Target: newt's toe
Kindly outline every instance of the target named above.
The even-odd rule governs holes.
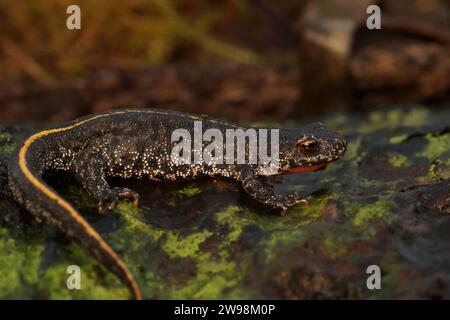
[[[116,201],[100,201],[97,207],[99,213],[103,215],[107,214],[110,211],[117,206],[118,202],[118,201],[114,200]]]
[[[128,188],[114,188],[113,191],[114,189],[117,193],[119,198],[124,199],[128,199],[133,200],[133,205],[137,208],[139,205],[139,194],[133,190]]]

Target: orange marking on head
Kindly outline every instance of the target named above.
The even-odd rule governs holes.
[[[291,168],[287,170],[286,171],[287,174],[302,173],[306,172],[310,172],[318,170],[323,167],[327,165],[325,164],[319,164],[321,165],[316,165],[305,167],[297,167]]]

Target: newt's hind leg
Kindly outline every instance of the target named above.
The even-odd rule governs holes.
[[[78,179],[86,190],[98,201],[98,213],[105,214],[117,206],[120,199],[132,199],[135,207],[138,207],[139,201],[139,194],[132,189],[120,187],[110,187],[106,180],[103,163],[99,157],[95,155],[91,155],[83,158],[81,165],[77,166],[77,170],[75,173]]]

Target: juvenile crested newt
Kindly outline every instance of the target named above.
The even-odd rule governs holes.
[[[217,164],[213,163],[183,164],[172,162],[171,154],[174,143],[170,140],[174,129],[183,128],[193,133],[195,121],[202,121],[202,131],[213,127],[223,133],[228,129],[248,129],[238,125],[207,117],[160,109],[125,110],[121,109],[88,116],[36,133],[27,138],[19,145],[12,158],[8,168],[10,188],[16,201],[39,220],[44,220],[78,242],[86,252],[92,255],[125,283],[136,299],[141,299],[141,293],[133,275],[119,256],[77,210],[43,180],[44,173],[59,170],[70,172],[98,202],[98,211],[103,214],[114,208],[122,198],[131,199],[137,207],[139,195],[133,190],[127,188],[111,187],[106,180],[111,177],[134,178],[161,181],[176,181],[208,176],[226,177],[239,181],[247,194],[263,205],[284,212],[295,204],[306,201],[296,194],[287,196],[276,195],[265,177],[263,164]],[[341,158],[345,152],[347,144],[345,140],[318,122],[301,128],[279,130],[279,161],[274,175],[313,171]]]

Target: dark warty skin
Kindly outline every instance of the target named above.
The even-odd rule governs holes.
[[[118,204],[119,199],[126,198],[132,199],[137,207],[139,195],[131,189],[112,187],[107,182],[107,177],[116,177],[163,181],[177,181],[216,176],[230,178],[240,182],[245,192],[258,202],[283,213],[296,204],[306,201],[296,194],[285,197],[275,194],[272,186],[267,183],[264,174],[264,164],[175,164],[170,157],[175,143],[170,140],[175,129],[183,128],[193,133],[195,121],[202,121],[202,131],[212,128],[220,130],[225,137],[225,129],[248,129],[237,125],[207,117],[159,109],[127,110],[122,109],[84,117],[57,127],[39,132],[26,139],[18,148],[9,164],[9,183],[15,199],[39,220],[44,220],[78,241],[84,249],[95,257],[123,280],[129,287],[136,299],[141,297],[139,289],[132,275],[119,257],[114,251],[75,209],[42,180],[43,174],[48,171],[61,170],[71,173],[98,202],[99,213],[106,213]],[[345,140],[321,124],[317,123],[300,128],[279,130],[279,165],[275,173],[277,175],[314,170],[341,158],[345,152],[347,144]]]

